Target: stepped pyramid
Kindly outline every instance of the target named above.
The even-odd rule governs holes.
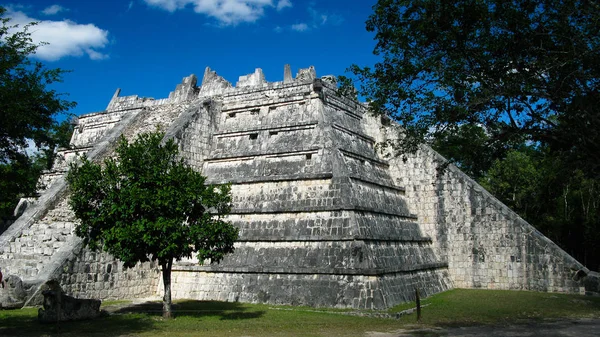
[[[5,273],[20,276],[27,290],[26,303],[39,302],[39,285],[49,279],[58,279],[65,290],[72,296],[111,299],[153,296],[163,293],[157,266],[149,262],[127,270],[109,254],[89,252],[73,234],[75,220],[68,206],[64,175],[68,163],[84,153],[95,161],[111,154],[119,135],[131,138],[142,132],[153,131],[159,126],[179,144],[182,157],[212,183],[232,182],[233,207],[228,219],[241,230],[235,252],[216,265],[199,265],[195,259],[180,261],[173,266],[172,289],[174,298],[381,309],[414,299],[415,287],[425,296],[456,287],[536,290],[583,293],[582,279],[589,271],[453,166],[443,170],[445,159],[426,146],[402,159],[379,150],[376,145],[399,137],[398,127],[387,120],[369,115],[365,106],[354,99],[337,95],[335,76],[317,77],[314,68],[300,69],[295,79],[286,65],[282,82],[267,82],[261,70],[240,77],[235,87],[207,67],[200,87],[194,74],[186,78],[167,98],[157,100],[135,96],[120,97],[118,89],[105,111],[80,116],[71,141],[72,149],[60,151],[60,159],[42,179],[47,189],[0,238],[0,267]]]

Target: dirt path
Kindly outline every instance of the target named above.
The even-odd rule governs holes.
[[[552,337],[595,337],[600,336],[600,319],[576,319],[572,320],[560,320],[549,322],[527,322],[502,326],[482,326],[439,328],[426,328],[416,327],[412,329],[399,330],[391,333],[370,332],[366,335],[369,337],[393,337],[424,336],[439,337],[437,336],[468,337],[482,336],[489,337],[498,337],[502,336],[521,337],[537,336]]]

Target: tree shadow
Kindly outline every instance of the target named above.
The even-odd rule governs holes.
[[[132,335],[154,330],[161,329],[162,302],[146,302],[146,303],[126,305],[111,311],[110,305],[106,307],[110,312],[103,316],[92,320],[61,322],[57,324],[45,324],[38,322],[36,309],[25,309],[0,312],[0,336],[49,336],[73,337],[84,336],[113,336]],[[256,309],[246,304],[230,302],[182,300],[173,304],[173,311],[174,317],[189,317],[193,319],[199,319],[211,317],[215,317],[221,320],[237,320],[256,319],[262,317],[267,311]]]
[[[222,320],[254,319],[262,317],[267,311],[251,309],[248,305],[236,302],[203,301],[195,300],[183,300],[173,303],[172,308],[174,317],[182,317],[184,316],[197,318],[218,316]],[[162,302],[148,302],[130,305],[114,311],[115,314],[136,313],[141,313],[154,316],[162,316]]]
[[[19,315],[9,315],[5,316],[0,319],[0,336],[21,336],[25,337],[34,336],[59,336],[63,337],[88,336],[110,336],[129,335],[152,330],[156,328],[156,322],[149,317],[142,315],[105,315],[96,319],[77,321],[71,321],[55,323],[39,323],[36,312],[35,314]]]

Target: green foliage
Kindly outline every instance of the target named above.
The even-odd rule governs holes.
[[[507,153],[506,157],[502,160],[496,160],[487,173],[486,179],[481,184],[512,209],[518,211],[526,219],[530,205],[536,206],[533,201],[539,201],[535,194],[540,188],[541,173],[533,158],[529,154],[524,151],[512,150]]]
[[[66,72],[61,69],[48,69],[40,62],[34,62],[29,57],[39,46],[32,42],[30,30],[36,23],[32,23],[20,28],[10,24],[10,18],[3,17],[6,10],[0,6],[0,111],[2,115],[0,119],[0,162],[5,163],[13,159],[27,143],[27,139],[31,139],[39,146],[51,144],[50,130],[55,124],[53,117],[75,106],[74,102],[64,100],[56,91],[46,88],[50,84],[61,81],[61,76]]]
[[[195,252],[199,261],[209,260],[217,263],[234,250],[233,244],[238,237],[238,229],[223,220],[223,216],[229,213],[231,198],[229,185],[205,185],[205,178],[178,158],[178,148],[172,139],[162,143],[164,134],[157,132],[139,135],[131,145],[122,136],[116,149],[116,158],[105,159],[102,165],[83,159],[80,165],[72,164],[66,178],[71,192],[69,204],[80,221],[75,231],[91,249],[102,249],[122,261],[126,267],[134,267],[138,262],[157,261],[162,268],[165,291],[165,316],[170,317],[171,298],[170,293],[170,275],[173,260],[191,257]]]
[[[600,117],[600,107],[597,103],[600,98],[600,6],[594,2],[580,0],[515,0],[511,1],[483,0],[439,1],[435,0],[380,0],[374,7],[374,12],[367,21],[367,30],[375,33],[377,43],[374,53],[382,59],[372,67],[351,66],[351,70],[361,82],[360,93],[367,98],[373,111],[386,114],[396,120],[406,129],[406,136],[399,145],[404,150],[414,150],[417,143],[434,138],[449,128],[467,124],[483,126],[493,140],[526,139],[550,145],[553,151],[561,151],[572,163],[577,163],[588,176],[600,174]]]
[[[101,248],[123,261],[126,267],[131,267],[140,262],[156,260],[163,265],[174,259],[189,257],[197,251],[199,260],[209,259],[213,262],[218,262],[228,253],[233,252],[233,243],[237,238],[237,229],[223,220],[222,216],[229,212],[230,185],[205,185],[205,177],[188,167],[178,156],[177,145],[171,140],[161,145],[163,133],[141,134],[131,145],[122,137],[116,150],[116,158],[107,158],[101,166],[84,158],[80,166],[72,165],[66,178],[71,191],[70,204],[80,222],[75,231],[93,249]]]
[[[0,218],[6,219],[12,217],[15,208],[20,198],[24,196],[31,195],[35,192],[38,178],[40,174],[45,167],[46,162],[44,156],[36,156],[32,158],[25,155],[19,155],[14,157],[10,163],[0,164],[0,192]]]
[[[420,143],[427,142],[572,255],[593,269],[600,268],[600,200],[600,104],[600,5],[593,1],[577,0],[470,0],[448,1],[426,0],[378,0],[366,24],[367,31],[374,32],[377,43],[374,52],[381,60],[372,67],[351,66],[350,70],[360,83],[359,94],[367,99],[372,112],[386,115],[403,125],[405,135],[394,146],[399,153],[415,151]],[[340,92],[350,93],[353,79],[342,76]]]
[[[437,133],[436,137],[432,141],[432,147],[446,158],[457,165],[462,171],[477,180],[485,176],[487,172],[497,158],[503,158],[509,150],[519,147],[520,144],[512,141],[504,142],[492,139],[484,127],[478,125],[468,124],[450,125]]]
[[[63,99],[59,94],[47,87],[53,83],[60,82],[65,71],[61,69],[48,69],[42,63],[32,61],[29,57],[39,46],[32,42],[30,30],[36,24],[33,23],[20,27],[10,24],[10,18],[4,17],[6,9],[0,6],[0,173],[0,187],[3,192],[0,198],[0,218],[10,218],[14,208],[20,197],[33,195],[36,189],[36,180],[43,168],[50,168],[57,145],[64,146],[65,133],[68,129],[68,124],[57,124],[55,117],[73,107],[75,103]],[[27,158],[25,151],[28,140],[32,140],[38,147],[45,149],[43,154],[35,158]]]
[[[161,304],[152,302],[140,304],[102,304],[102,309],[115,314],[93,320],[62,322],[59,327],[37,323],[37,308],[27,308],[16,310],[0,310],[0,336],[37,336],[48,335],[65,337],[94,336],[217,336],[221,337],[258,336],[312,337],[317,336],[331,337],[392,335],[437,336],[453,335],[446,331],[430,329],[431,326],[446,327],[476,325],[483,325],[481,335],[498,330],[498,324],[526,324],[535,336],[535,324],[547,320],[600,318],[600,298],[587,296],[519,291],[505,291],[456,289],[431,296],[423,301],[428,305],[423,307],[423,325],[415,327],[415,314],[403,316],[399,320],[347,315],[337,309],[289,307],[229,302],[189,301],[177,301],[174,305],[178,317],[174,320],[163,320],[155,315]],[[392,308],[391,313],[414,307],[414,302]],[[403,333],[399,329],[410,329],[425,328],[425,331],[411,331]]]
[[[484,176],[478,180],[481,184],[504,203],[519,214],[570,254],[590,268],[596,270],[600,268],[600,249],[598,245],[600,241],[600,180],[586,177],[582,170],[572,168],[564,159],[549,152],[547,148],[541,147],[523,146],[508,152],[504,158],[496,159]]]
[[[455,289],[434,295],[424,300],[423,317],[422,323],[440,326],[461,326],[485,324],[508,324],[515,323],[524,319],[538,320],[564,318],[600,317],[600,299],[587,296],[525,291],[490,290],[474,289]],[[414,322],[414,316],[404,316],[400,321],[404,323]],[[394,307],[391,311],[399,311]]]

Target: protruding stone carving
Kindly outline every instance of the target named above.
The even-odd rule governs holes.
[[[325,75],[327,76],[322,76],[321,79],[324,82],[335,87],[337,87],[337,78],[333,75]]]
[[[13,216],[16,218],[22,215],[25,210],[28,206],[29,204],[29,200],[26,198],[21,198],[19,201],[19,202],[15,208],[14,213],[13,211]]]
[[[306,82],[313,81],[316,77],[316,72],[314,66],[310,66],[309,68],[299,69],[298,74],[297,72],[296,79],[297,81]]]
[[[38,312],[38,320],[43,323],[53,323],[59,321],[84,320],[99,317],[101,313],[100,309],[101,301],[94,299],[78,299],[65,294],[60,287],[57,281],[51,280],[46,283],[47,289],[42,291],[44,297],[43,306]]]
[[[115,104],[118,100],[121,90],[121,88],[117,88],[110,101],[107,107],[107,110],[111,109]]]
[[[170,101],[173,103],[185,101],[191,99],[195,97],[198,89],[196,86],[197,82],[197,77],[193,74],[189,76],[182,79],[182,83],[177,86],[174,92],[171,92],[169,96]]]
[[[115,91],[115,93],[114,93],[112,98],[111,101],[114,100],[119,97],[121,90],[121,88],[117,88]]]
[[[215,72],[210,69],[211,68],[206,66],[200,90],[199,97],[217,95],[221,94],[225,90],[232,87],[231,83],[226,80]]]
[[[0,267],[8,274],[17,274],[35,287],[26,305],[44,302],[39,285],[50,279],[59,279],[66,293],[73,297],[126,298],[154,296],[158,286],[157,265],[148,264],[127,272],[109,256],[82,250],[79,239],[72,234],[76,222],[67,204],[65,183],[60,176],[69,161],[84,153],[96,161],[110,154],[111,144],[123,133],[128,138],[161,125],[168,127],[166,135],[177,140],[183,158],[206,176],[209,183],[231,182],[234,199],[229,219],[240,228],[241,240],[234,253],[217,266],[198,266],[196,260],[174,264],[172,284],[178,296],[197,299],[280,303],[361,308],[385,308],[414,298],[414,285],[418,283],[421,296],[426,296],[452,287],[538,290],[584,293],[600,288],[586,269],[453,166],[440,173],[441,157],[425,145],[416,155],[398,158],[380,153],[376,143],[393,142],[399,134],[392,121],[369,115],[367,105],[337,91],[333,75],[317,79],[314,67],[299,70],[296,79],[291,79],[289,66],[284,67],[284,82],[266,84],[261,69],[240,78],[237,89],[207,67],[199,90],[195,86],[194,76],[186,78],[170,97],[156,100],[114,94],[109,111],[83,115],[72,139],[73,149],[61,151],[64,161],[56,160],[54,182],[0,238]]]
[[[586,294],[589,295],[596,296],[600,296],[600,273],[596,272],[589,272],[583,279]]]
[[[312,87],[313,91],[319,94],[321,94],[323,90],[323,83],[321,79],[314,79]]]
[[[18,276],[14,275],[8,275],[3,278],[4,287],[0,286],[0,308],[7,309],[22,308],[26,300],[26,292],[23,286],[23,282]]]
[[[283,79],[284,84],[290,83],[293,82],[292,74],[291,72],[291,68],[289,64],[286,64],[284,67],[284,81]]]
[[[266,83],[265,77],[261,68],[256,68],[254,73],[242,76],[240,76],[238,82],[236,83],[236,87],[240,88],[241,87],[258,86]]]

